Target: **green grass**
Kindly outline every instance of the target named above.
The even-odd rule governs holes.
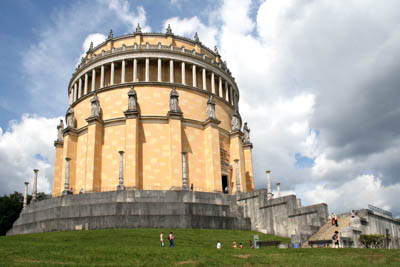
[[[395,250],[345,249],[285,249],[271,248],[249,249],[248,244],[254,233],[259,235],[261,240],[280,240],[284,243],[290,240],[248,231],[210,230],[174,229],[119,229],[117,230],[77,231],[34,234],[5,237],[0,237],[0,266],[63,266],[67,265],[82,266],[219,266],[362,266],[377,265],[400,266],[400,252]],[[174,231],[176,248],[159,248],[159,233],[164,230],[165,236],[171,231]],[[241,249],[231,249],[232,241],[244,242],[245,248]],[[222,241],[222,250],[216,250],[216,240]],[[166,245],[168,241],[165,237]]]

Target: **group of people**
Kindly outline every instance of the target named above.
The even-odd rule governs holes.
[[[169,245],[168,247],[170,247],[174,248],[175,246],[174,242],[175,236],[174,238],[173,232],[169,232],[171,233],[168,235]],[[161,232],[160,237],[160,246],[163,247],[165,246],[164,239],[164,232]]]
[[[217,249],[221,249],[222,247],[222,245],[220,241],[218,239],[216,247]],[[254,244],[252,240],[249,240],[249,246],[252,250],[254,248]],[[233,242],[232,247],[233,248],[235,249],[238,248],[237,243],[235,242]],[[242,249],[243,247],[243,243],[240,242],[239,245],[239,249]]]

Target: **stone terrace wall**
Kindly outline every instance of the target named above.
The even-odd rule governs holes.
[[[264,189],[242,194],[238,201],[239,205],[244,208],[245,217],[250,217],[252,221],[252,230],[279,236],[292,238],[292,242],[304,242],[313,234],[318,231],[321,226],[324,225],[328,218],[328,207],[325,203],[310,206],[298,207],[297,200],[295,195],[290,195],[267,200],[267,191]]]
[[[236,205],[236,196],[213,193],[182,191],[153,191],[127,190],[123,191],[104,192],[75,195],[69,195],[32,203],[25,208],[7,235],[70,230],[145,227],[154,228],[197,228],[250,230],[251,226],[250,219],[243,216],[243,208]]]

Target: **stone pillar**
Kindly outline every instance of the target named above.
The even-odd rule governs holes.
[[[149,82],[149,58],[146,58],[145,61],[145,81],[148,82]]]
[[[280,191],[280,183],[276,183],[277,189],[277,197],[279,198],[281,196]]]
[[[181,70],[182,74],[181,72],[182,80],[182,84],[185,85],[186,85],[185,70],[185,62],[182,62],[181,65]]]
[[[230,102],[232,106],[234,104],[233,97],[234,99],[233,95],[233,91],[232,86],[229,86],[230,95],[231,97],[230,98]]]
[[[25,190],[24,194],[23,207],[24,209],[27,205],[28,195],[28,188],[29,182],[25,182],[24,185],[25,183]]]
[[[64,141],[65,140],[61,141],[57,140],[54,142],[55,150],[56,150],[55,155],[54,171],[53,180],[53,185],[52,196],[55,197],[60,195],[62,190],[62,178],[64,158],[63,159]]]
[[[188,189],[188,185],[187,168],[187,152],[182,152],[182,188],[184,189]]]
[[[124,60],[122,60],[121,73],[121,83],[125,83],[126,65],[125,67],[126,61]]]
[[[239,177],[240,191],[242,192],[246,192],[247,185],[245,179],[246,175],[245,170],[245,159],[243,147],[242,135],[243,135],[240,130],[235,130],[237,131],[232,131],[230,134],[230,164],[233,166],[237,164],[234,161],[234,159],[238,159]],[[230,188],[231,188],[236,191],[237,189],[237,183],[238,182],[233,179],[232,180],[236,186],[230,184]],[[232,176],[233,177],[233,173]]]
[[[162,82],[162,62],[161,58],[158,58],[158,82]]]
[[[100,84],[100,88],[103,88],[104,86],[104,79],[105,69],[104,65],[101,65],[101,69]]]
[[[85,76],[84,85],[84,94],[85,96],[88,92],[88,73],[85,73],[85,74],[84,78]]]
[[[137,60],[136,57],[133,61],[133,82],[137,82]]]
[[[70,158],[65,158],[66,162],[65,177],[64,188],[63,195],[67,195],[68,194],[69,186],[70,167]]]
[[[95,91],[95,87],[96,75],[96,71],[94,68],[92,71],[92,86],[91,84],[92,88],[91,91]]]
[[[111,62],[111,66],[110,81],[110,85],[114,85],[114,76],[115,66],[114,62]]]
[[[239,167],[239,161],[240,160],[236,159],[233,161],[235,162],[235,166],[236,180],[236,193],[240,193],[241,189],[240,188],[240,182]]]
[[[88,124],[87,137],[86,168],[85,191],[97,191],[100,189],[101,167],[101,159],[103,136],[103,121],[98,117],[90,117],[86,119]]]
[[[170,63],[170,83],[174,83],[174,62],[171,58]]]
[[[214,95],[215,93],[215,76],[214,72],[211,72],[211,90]]]
[[[38,171],[39,171],[38,169],[34,169],[34,179],[33,183],[32,196],[32,200],[35,201],[36,201],[37,197],[37,181]]]
[[[267,200],[273,199],[272,198],[271,182],[271,178],[270,175],[271,171],[269,170],[266,171],[267,177]]]
[[[182,155],[181,156],[182,148],[182,113],[178,112],[171,112],[171,110],[168,114],[169,135],[170,155],[170,162],[169,166],[170,172],[170,189],[182,189]]]
[[[73,89],[71,86],[69,93],[69,105],[72,105],[73,101]]]
[[[302,204],[301,199],[297,198],[296,201],[297,202],[297,206],[298,208],[302,207]]]
[[[219,77],[219,97],[223,98],[222,83],[222,79],[223,78]]]
[[[228,103],[229,101],[229,92],[228,83],[229,82],[225,81],[225,99]]]
[[[117,187],[118,190],[123,190],[125,189],[124,184],[124,178],[123,171],[124,173],[123,166],[123,157],[124,151],[119,151],[120,159],[119,176],[119,185]]]
[[[206,70],[204,67],[202,70],[202,78],[203,90],[207,90],[206,81]]]
[[[139,120],[137,111],[129,111],[129,110],[125,112],[126,121],[125,132],[125,161],[130,163],[125,166],[126,169],[125,178],[124,180],[125,186],[129,188],[140,189],[139,176]]]
[[[77,99],[77,85],[78,84],[74,83],[74,103]]]
[[[193,87],[197,87],[197,83],[196,78],[197,80],[196,69],[196,65],[193,65],[192,68],[192,73]]]
[[[79,83],[78,88],[78,99],[81,98],[82,94],[82,78],[80,77],[78,81],[78,85]]]

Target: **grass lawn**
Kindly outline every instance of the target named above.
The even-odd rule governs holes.
[[[248,245],[250,240],[255,233],[259,235],[261,240],[280,240],[284,243],[290,240],[248,231],[212,230],[173,229],[120,229],[112,230],[77,231],[34,234],[5,237],[0,237],[0,266],[63,266],[67,265],[82,266],[220,266],[365,266],[373,265],[380,266],[400,266],[400,251],[396,250],[366,249],[330,249],[326,248],[304,249],[284,249],[272,248],[250,249]],[[168,248],[167,234],[171,231],[174,231],[176,248]],[[166,247],[162,248],[159,245],[159,233],[164,230]],[[244,249],[231,249],[232,241],[243,242]],[[222,246],[221,250],[216,249],[216,241],[221,240]]]

